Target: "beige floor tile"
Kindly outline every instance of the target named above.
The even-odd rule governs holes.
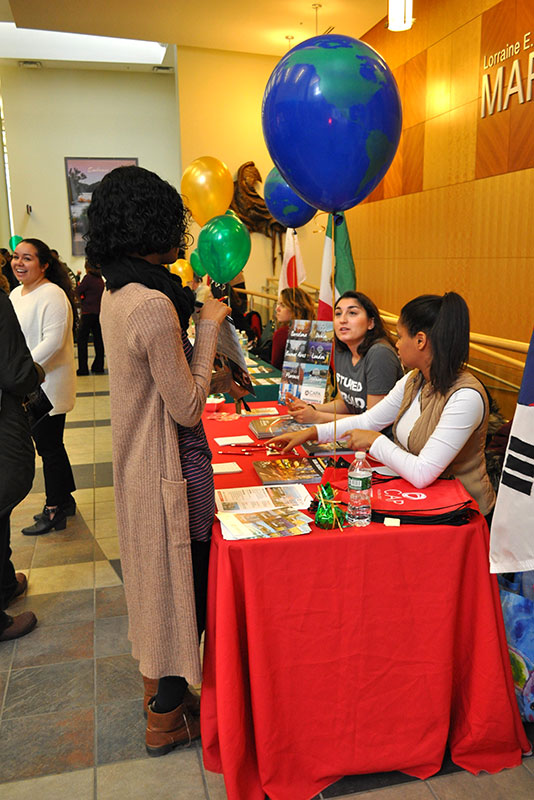
[[[146,800],[151,797],[160,800],[205,800],[205,795],[199,761],[196,748],[175,750],[164,758],[135,760],[97,767],[97,800],[117,800],[117,798],[128,798],[128,800]]]
[[[54,592],[71,591],[82,589],[93,588],[95,584],[95,564],[91,562],[72,564],[58,566],[30,569],[28,595],[37,594],[45,594]],[[97,562],[97,565],[108,563],[106,562]]]
[[[114,569],[107,561],[95,562],[95,587],[100,588],[110,586],[120,585],[121,581]]]
[[[97,503],[107,501],[114,501],[114,491],[113,486],[99,487],[94,489],[95,500]]]
[[[225,788],[224,778],[221,774],[210,772],[204,769],[204,775],[210,800],[227,800],[227,794]]]
[[[494,775],[483,774],[476,776],[466,772],[461,772],[428,780],[428,782],[437,800],[531,800],[534,796],[534,775],[522,765],[513,769],[504,770]]]
[[[0,798],[5,798],[11,800],[28,800],[33,797],[43,800],[57,800],[61,798],[74,797],[78,800],[94,800],[94,769],[87,769],[77,771],[14,782],[0,784]]]
[[[95,519],[100,520],[110,519],[114,519],[116,514],[115,509],[115,503],[113,499],[108,501],[100,502],[95,503]]]
[[[117,523],[115,517],[111,518],[100,519],[96,518],[93,527],[95,538],[100,539],[116,535],[117,531]]]
[[[107,558],[111,560],[116,559],[120,559],[119,543],[117,537],[111,537],[107,538],[99,538],[98,543],[103,552]]]

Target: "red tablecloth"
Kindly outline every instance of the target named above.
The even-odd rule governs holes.
[[[225,541],[216,526],[212,546],[202,697],[202,742],[206,769],[223,773],[229,800],[263,800],[265,792],[273,800],[307,800],[344,775],[399,770],[423,779],[439,771],[447,742],[454,763],[474,773],[516,766],[529,747],[517,710],[495,577],[488,572],[488,532],[484,519],[480,517],[462,527],[406,526],[391,529],[374,523],[363,529],[320,531],[292,539]],[[245,472],[216,479],[218,487],[258,483],[251,470],[252,457],[237,458]],[[246,421],[220,423],[206,422],[209,437],[246,432]],[[229,457],[214,455],[214,463]]]

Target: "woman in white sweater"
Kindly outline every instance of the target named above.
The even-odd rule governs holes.
[[[43,388],[53,406],[52,410],[32,431],[38,453],[42,456],[46,498],[46,503],[42,513],[36,516],[34,525],[24,528],[22,532],[27,535],[38,535],[66,528],[66,517],[75,513],[75,502],[71,493],[76,489],[70,463],[63,442],[66,413],[73,408],[75,400],[75,368],[73,338],[73,321],[78,319],[75,313],[75,298],[68,275],[45,243],[38,239],[24,239],[16,247],[11,266],[14,274],[21,284],[11,292],[10,297],[33,359],[44,368],[46,375]]]

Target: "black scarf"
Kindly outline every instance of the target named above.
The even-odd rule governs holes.
[[[187,287],[183,287],[181,278],[169,272],[164,265],[155,265],[141,258],[132,256],[123,256],[102,268],[102,274],[106,281],[106,289],[118,289],[130,283],[139,283],[150,289],[160,291],[170,299],[176,310],[183,330],[187,330],[190,317],[194,309],[194,293]]]

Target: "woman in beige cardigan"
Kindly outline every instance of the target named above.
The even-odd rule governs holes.
[[[101,321],[109,367],[114,479],[118,533],[133,655],[138,660],[145,683],[147,721],[146,744],[149,755],[163,755],[179,744],[188,744],[199,735],[199,698],[188,691],[188,683],[200,682],[199,637],[204,626],[209,546],[214,510],[211,456],[200,419],[208,395],[218,329],[229,308],[210,298],[201,309],[194,351],[185,335],[194,298],[163,265],[174,262],[185,238],[186,211],[176,190],[152,172],[132,166],[112,170],[95,190],[88,214],[87,254],[92,263],[100,265],[108,287],[102,300]]]

